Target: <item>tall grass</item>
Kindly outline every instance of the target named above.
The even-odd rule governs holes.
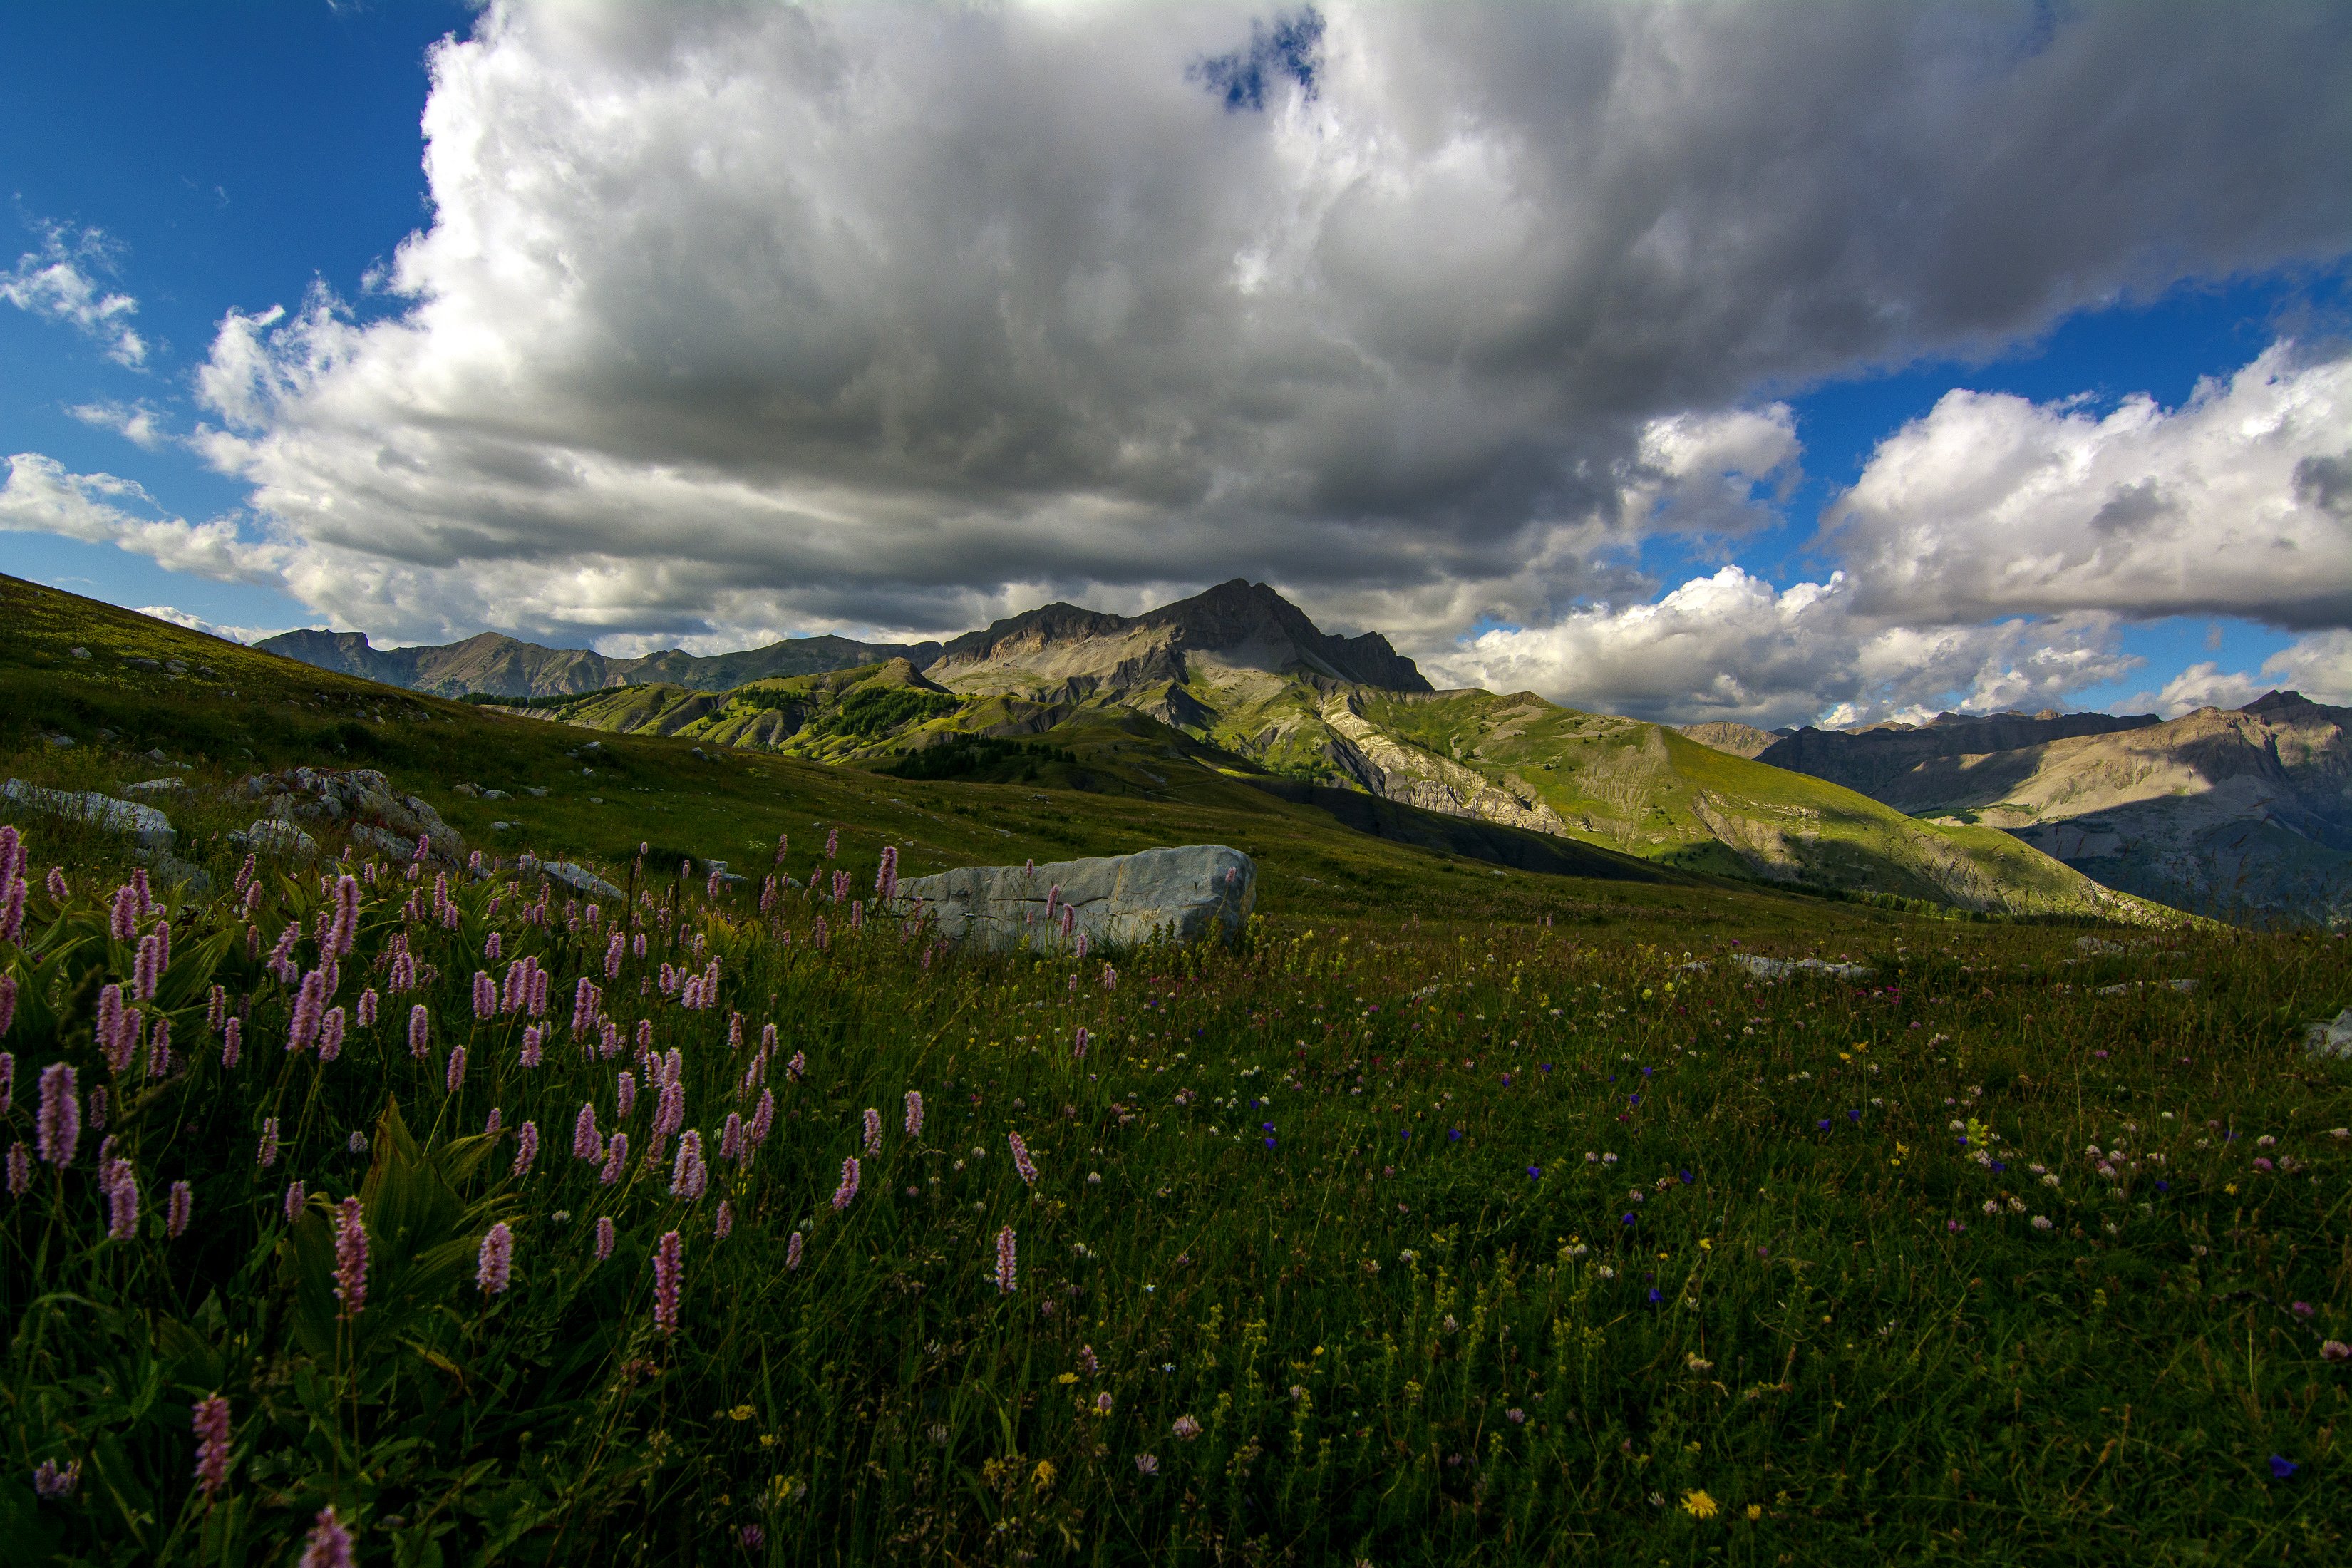
[[[54,900],[33,853],[22,942],[0,946],[16,991],[6,1132],[29,1166],[0,1224],[5,1346],[0,1552],[20,1561],[288,1563],[331,1506],[364,1561],[1536,1562],[1653,1553],[1665,1561],[2169,1559],[2341,1553],[2345,1520],[2347,1314],[2346,1068],[2300,1058],[2292,1026],[2352,1001],[2343,941],[2214,932],[2082,943],[2080,931],[1887,920],[1866,980],[1757,980],[1726,935],[1684,952],[1561,925],[1256,924],[1242,947],[984,960],[798,890],[767,901],[641,864],[622,903],[596,909],[541,885],[452,876],[445,925],[432,870],[352,862],[266,865],[249,915],[225,866],[205,903],[165,890],[126,941],[109,933],[120,868],[77,858]],[[380,1006],[330,1060],[287,1046],[300,976],[319,970],[341,876],[360,878],[359,918],[329,1004]],[[145,1043],[113,1068],[95,1036],[104,985],[129,984],[156,922],[172,923],[171,960],[143,1016],[172,1022],[168,1066]],[[60,1062],[108,1103],[62,1167],[31,1157],[41,1074]],[[709,1183],[674,1193],[679,1137],[656,1138],[656,1062],[673,1049]],[[550,974],[547,1006],[475,1016],[474,989],[528,958]],[[217,1394],[232,1422],[226,1484],[199,1486],[192,1409]],[[357,1197],[368,1243],[364,1306],[338,1296],[338,1217]],[[572,1151],[581,1106],[631,1145],[614,1182]],[[611,1058],[571,1025],[583,974],[627,1042]],[[658,1321],[654,1256],[674,1231],[683,1264],[673,1333]],[[483,1288],[481,1243],[502,1222],[513,1238],[510,1285]],[[747,1160],[719,1154],[768,1089],[773,1127]],[[193,1221],[171,1235],[173,1183],[190,1184]],[[140,1219],[115,1237],[122,1181],[137,1185]],[[266,967],[289,923],[294,982]],[[419,984],[392,989],[404,943]]]

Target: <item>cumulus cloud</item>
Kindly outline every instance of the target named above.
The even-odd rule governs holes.
[[[425,126],[434,219],[402,246],[383,282],[394,313],[362,322],[327,296],[227,319],[202,374],[206,450],[281,531],[290,588],[341,623],[411,637],[497,626],[552,636],[691,637],[755,627],[951,630],[1049,596],[1113,604],[1243,574],[1276,582],[1339,625],[1395,609],[1411,641],[1492,622],[1553,627],[1565,647],[1633,586],[1627,544],[1656,531],[1738,533],[1794,474],[1795,436],[1773,390],[1917,355],[1991,349],[2118,294],[2341,254],[2352,234],[2352,19],[2338,8],[2051,7],[1328,6],[1315,14],[1213,7],[496,5],[436,55]],[[1884,588],[1862,510],[1847,524],[1872,568],[1803,593],[1843,606]],[[2050,595],[2053,614],[2093,615],[2089,590]],[[1778,690],[1774,665],[1735,679]]]
[[[140,367],[145,361],[148,346],[130,322],[139,309],[135,299],[103,281],[117,270],[117,247],[100,230],[89,227],[77,233],[59,224],[36,224],[42,239],[40,248],[22,254],[14,268],[0,273],[0,300],[38,316],[73,326],[101,345],[110,359],[128,367]]]
[[[142,399],[127,404],[111,400],[99,400],[88,404],[70,405],[68,412],[85,424],[118,434],[145,450],[157,451],[170,444],[173,438],[160,425],[161,413]]]
[[[2302,628],[2352,623],[2352,354],[2305,361],[2292,342],[2279,342],[2230,378],[2203,380],[2181,407],[2167,411],[2146,395],[2128,397],[2104,416],[2074,403],[2036,404],[2020,397],[1956,390],[1878,447],[1855,485],[1830,512],[1829,532],[1864,588],[1862,603],[1881,614],[1967,616],[2099,610],[2146,617],[2219,612]]]
[[[2138,693],[2130,700],[2129,707],[2173,718],[2203,707],[2239,708],[2273,689],[2292,689],[2316,702],[2352,708],[2352,630],[2337,628],[2302,637],[2265,660],[2258,672],[2224,671],[2216,661],[2202,661],[2190,666],[2157,690]]]
[[[92,543],[110,544],[149,557],[166,569],[214,579],[277,585],[282,583],[289,551],[276,542],[257,543],[245,539],[233,521],[220,518],[195,524],[163,511],[138,483],[106,474],[77,475],[46,456],[24,452],[8,458],[6,480],[0,484],[0,531],[42,531]]]
[[[217,637],[248,646],[289,628],[245,626],[218,623],[172,605],[152,605],[139,606],[136,613]]]
[[[2063,706],[2069,692],[2121,678],[2139,662],[2113,647],[2111,618],[2084,615],[1924,627],[1886,622],[1862,610],[1854,581],[1843,574],[1778,590],[1736,565],[1687,582],[1652,603],[1578,610],[1544,627],[1491,629],[1423,663],[1449,683],[1503,690],[1530,689],[1580,707],[1676,721],[1738,721],[1769,728],[1789,723],[1851,724],[1882,717],[1920,717],[1951,705],[1970,712]]]

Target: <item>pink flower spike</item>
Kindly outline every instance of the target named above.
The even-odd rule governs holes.
[[[860,1180],[860,1171],[858,1160],[853,1156],[844,1159],[840,1181],[832,1201],[834,1209],[837,1212],[845,1210],[855,1198],[857,1193]]]
[[[803,1251],[803,1237],[802,1232],[795,1230],[791,1235],[787,1246],[785,1264],[788,1270],[795,1270],[802,1265]]]
[[[226,1068],[235,1068],[241,1058],[242,1033],[242,1020],[235,1016],[225,1019],[222,1030],[222,1041],[221,1064]]]
[[[320,1021],[318,1051],[319,1059],[322,1062],[333,1061],[340,1054],[345,1033],[345,1009],[338,1006],[326,1011]],[[159,1018],[157,1026],[162,1027],[168,1021]]]
[[[453,1047],[449,1055],[446,1074],[446,1087],[447,1092],[454,1095],[461,1091],[465,1080],[467,1062],[467,1050],[463,1045]]]
[[[429,1010],[425,1004],[418,1003],[412,1005],[408,1025],[408,1046],[413,1057],[421,1059],[429,1058],[431,1050],[429,1037]]]
[[[71,1163],[80,1134],[80,1108],[77,1091],[75,1068],[60,1061],[44,1068],[40,1080],[40,1100],[37,1121],[37,1145],[41,1160],[60,1168]]]
[[[604,1156],[604,1140],[598,1129],[593,1102],[583,1102],[576,1117],[572,1150],[574,1157],[586,1161],[599,1161]]]
[[[629,1145],[628,1135],[625,1132],[615,1132],[607,1142],[605,1162],[600,1173],[600,1183],[609,1185],[616,1184],[625,1173]]]
[[[924,1103],[922,1096],[919,1090],[908,1089],[904,1095],[905,1111],[904,1130],[908,1138],[919,1138],[924,1120]]]
[[[192,1426],[196,1441],[194,1478],[208,1502],[226,1483],[230,1468],[231,1420],[227,1400],[216,1394],[197,1402],[192,1410]]]
[[[664,1234],[657,1244],[653,1262],[656,1281],[654,1315],[656,1330],[666,1336],[675,1335],[678,1325],[679,1299],[682,1282],[682,1243],[678,1231],[672,1230]]]
[[[509,1225],[503,1220],[491,1226],[481,1242],[478,1258],[478,1286],[485,1296],[502,1294],[510,1284],[513,1239]]]
[[[718,1208],[714,1224],[714,1238],[725,1239],[731,1231],[733,1221],[733,1213],[730,1202],[722,1200]]]
[[[616,1237],[614,1221],[608,1216],[600,1216],[596,1222],[595,1228],[594,1257],[600,1262],[608,1259],[614,1248]]]
[[[1037,1171],[1024,1142],[1017,1131],[1007,1133],[1009,1146],[1016,1171],[1025,1184],[1034,1185],[1037,1176]]]
[[[336,1283],[334,1290],[345,1318],[354,1317],[365,1308],[369,1247],[360,1198],[346,1197],[338,1207],[335,1224]]]
[[[167,1205],[167,1237],[176,1239],[185,1232],[192,1217],[193,1196],[190,1184],[184,1180],[172,1183]]]
[[[527,1121],[520,1128],[518,1133],[518,1152],[509,1174],[518,1179],[527,1174],[534,1162],[539,1149],[540,1135],[535,1121]]]
[[[1008,1225],[1001,1229],[996,1238],[996,1258],[995,1280],[1001,1293],[1013,1293],[1017,1288],[1017,1246],[1014,1229]]]
[[[868,1155],[876,1155],[881,1152],[882,1119],[877,1110],[869,1107],[863,1112],[864,1129],[864,1151]]]
[[[353,1568],[353,1546],[351,1532],[338,1519],[335,1508],[331,1504],[320,1510],[307,1539],[304,1552],[299,1562],[299,1568]]]
[[[257,1168],[268,1169],[275,1165],[278,1152],[278,1118],[273,1117],[265,1120],[257,1150],[256,1161]]]

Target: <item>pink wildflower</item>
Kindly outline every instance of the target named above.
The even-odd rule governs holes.
[[[919,1090],[908,1089],[905,1094],[905,1133],[910,1138],[919,1138],[924,1120],[924,1099]]]
[[[656,1330],[666,1336],[675,1334],[677,1328],[680,1289],[682,1282],[682,1243],[678,1231],[672,1230],[664,1234],[657,1244],[653,1262],[656,1281],[654,1315]]]
[[[379,1008],[379,994],[373,987],[364,988],[356,1005],[355,1021],[358,1026],[364,1028],[373,1026],[377,1019]]]
[[[278,1153],[278,1118],[272,1117],[265,1119],[257,1150],[256,1159],[257,1168],[268,1169],[274,1166]]]
[[[135,1239],[141,1196],[136,1178],[128,1161],[118,1161],[106,1184],[106,1194],[110,1207],[109,1238],[118,1240]]]
[[[342,1316],[352,1317],[363,1310],[366,1298],[369,1249],[361,1201],[356,1196],[344,1198],[337,1208],[335,1225],[335,1296],[342,1304]]]
[[[1076,1029],[1073,1046],[1073,1058],[1083,1059],[1087,1054],[1090,1040],[1089,1031],[1083,1025]]]
[[[168,1237],[175,1239],[184,1233],[192,1217],[193,1196],[190,1184],[183,1180],[174,1182],[169,1190],[166,1226]]]
[[[10,1146],[6,1158],[6,1179],[8,1190],[12,1198],[21,1198],[29,1188],[31,1177],[31,1155],[29,1148],[19,1139]]]
[[[667,1140],[683,1126],[685,1116],[683,1084],[670,1078],[662,1088],[654,1120],[653,1133],[657,1142]]]
[[[333,1061],[339,1056],[346,1031],[345,1010],[338,1005],[326,1011],[320,1021],[318,1051],[319,1059],[322,1062]],[[168,1026],[168,1020],[159,1017],[156,1024],[160,1033]]]
[[[487,972],[478,970],[473,981],[473,1005],[477,1020],[487,1020],[496,1016],[499,1009],[499,1002],[496,984]]]
[[[615,1093],[617,1118],[626,1120],[632,1112],[637,1090],[635,1074],[625,1069],[617,1077]]]
[[[877,1155],[881,1151],[882,1120],[878,1110],[873,1108],[866,1108],[863,1113],[864,1130],[864,1151],[868,1155]]]
[[[1017,1173],[1025,1184],[1034,1185],[1037,1176],[1037,1171],[1024,1142],[1017,1131],[1012,1131],[1007,1134],[1009,1147]]]
[[[603,1184],[613,1184],[618,1182],[625,1173],[629,1145],[628,1135],[625,1132],[615,1132],[607,1142],[605,1162],[600,1173],[600,1180]]]
[[[116,942],[130,942],[137,936],[137,923],[141,913],[136,890],[128,884],[118,887],[111,901],[110,915],[110,934]]]
[[[40,1080],[40,1102],[37,1119],[37,1144],[41,1160],[60,1168],[72,1161],[80,1132],[80,1108],[77,1093],[75,1068],[60,1061],[44,1068]]]
[[[772,1091],[763,1088],[753,1116],[746,1130],[751,1149],[755,1150],[763,1144],[772,1127],[775,1103]]]
[[[208,1502],[226,1483],[230,1464],[231,1424],[229,1405],[224,1397],[216,1394],[197,1402],[192,1410],[192,1425],[196,1441],[194,1478]]]
[[[730,1201],[722,1200],[718,1206],[714,1223],[714,1238],[724,1239],[731,1231],[733,1221],[733,1211]]]
[[[222,1030],[223,1044],[221,1057],[222,1066],[226,1068],[234,1068],[241,1059],[242,1021],[234,1016],[225,1019]]]
[[[485,1296],[502,1294],[510,1284],[513,1237],[508,1222],[500,1221],[493,1225],[484,1236],[478,1256],[477,1286]]]
[[[449,1055],[445,1077],[446,1091],[453,1095],[460,1092],[464,1084],[467,1066],[467,1048],[461,1045],[453,1047]]]
[[[599,1216],[595,1227],[594,1258],[600,1262],[608,1259],[614,1248],[616,1237],[615,1228],[613,1220],[608,1216]]]
[[[792,1233],[788,1241],[785,1263],[788,1270],[796,1270],[802,1263],[803,1251],[803,1237],[802,1232],[796,1230]]]
[[[5,1036],[12,1026],[17,998],[17,983],[12,974],[0,974],[0,1036]],[[4,931],[0,931],[0,940],[15,940]]]
[[[794,1082],[802,1081],[805,1074],[806,1063],[804,1052],[796,1051],[786,1064],[787,1076]]]
[[[996,1238],[996,1255],[995,1281],[1000,1293],[1013,1293],[1017,1288],[1017,1245],[1013,1227],[1007,1226],[1001,1228]]]
[[[576,1117],[572,1152],[575,1157],[586,1161],[601,1161],[604,1152],[604,1142],[597,1126],[595,1110],[593,1102],[583,1102]]]
[[[539,1149],[540,1136],[535,1121],[526,1121],[518,1131],[518,1152],[510,1172],[511,1177],[520,1178],[528,1173],[534,1162]]]
[[[351,1532],[338,1519],[335,1508],[331,1503],[320,1510],[307,1539],[304,1552],[299,1563],[299,1568],[353,1568],[353,1546]]]
[[[740,1113],[730,1110],[723,1123],[719,1146],[718,1158],[740,1163],[747,1154],[742,1120]]]
[[[412,1005],[408,1024],[408,1046],[413,1057],[421,1059],[428,1058],[431,1050],[429,1039],[429,1012],[426,1004],[418,1003]]]
[[[836,1212],[845,1210],[855,1198],[859,1186],[860,1172],[858,1160],[854,1156],[844,1159],[840,1181],[833,1198],[833,1206]]]
[[[694,1130],[687,1130],[681,1138],[673,1167],[670,1189],[671,1194],[691,1201],[698,1200],[707,1189],[708,1173],[702,1157],[700,1133]]]
[[[543,1058],[543,1038],[541,1027],[537,1026],[526,1026],[521,1039],[520,1053],[520,1065],[525,1068],[534,1068],[540,1066]]]

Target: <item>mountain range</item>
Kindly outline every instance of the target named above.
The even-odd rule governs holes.
[[[1431,821],[1484,825],[1486,854],[1507,833],[1516,856],[1533,844],[1589,845],[1664,867],[1985,910],[2135,913],[2138,907],[2003,831],[1963,822],[1925,822],[1837,784],[1717,751],[1656,723],[1562,708],[1533,694],[1438,689],[1381,635],[1329,636],[1269,586],[1236,580],[1135,617],[1051,604],[939,644],[886,645],[808,637],[709,659],[670,651],[627,661],[487,637],[439,648],[375,650],[353,634],[297,634],[258,645],[273,652],[480,702],[593,730],[667,735],[919,777],[1023,777],[1067,787],[1174,799],[1205,784],[1245,784],[1317,805],[1369,831],[1428,835]]]

